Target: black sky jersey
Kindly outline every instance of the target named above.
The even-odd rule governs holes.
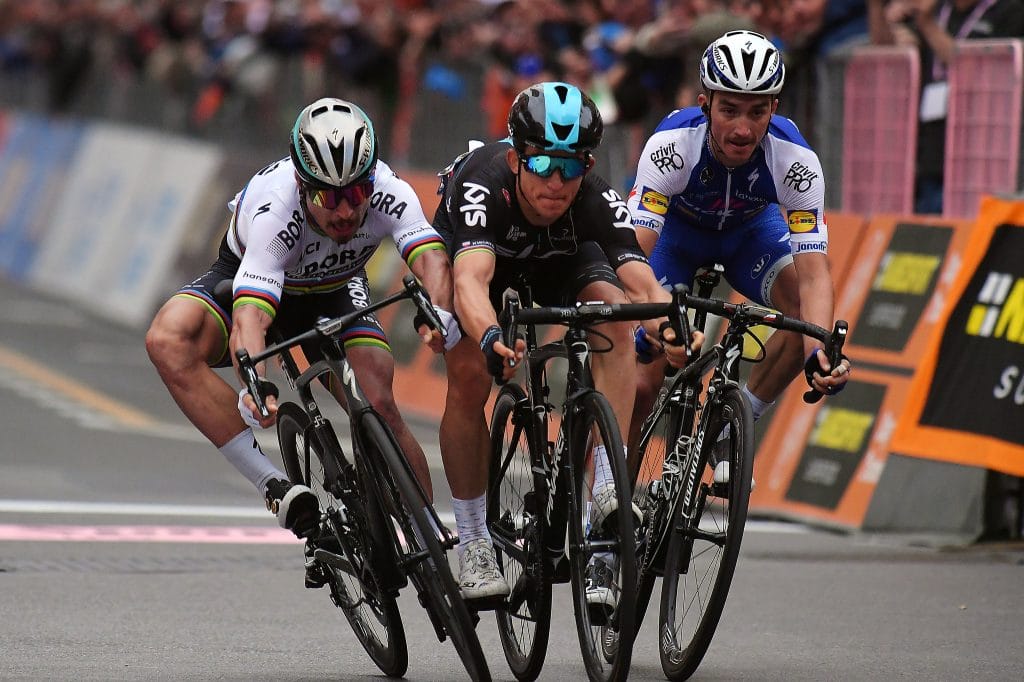
[[[515,189],[516,178],[504,160],[509,143],[502,141],[485,145],[471,152],[459,161],[444,184],[443,196],[434,218],[435,229],[444,237],[454,260],[470,252],[487,251],[496,255],[496,269],[515,260],[541,261],[555,256],[576,254],[581,242],[592,241],[601,246],[613,268],[632,261],[648,262],[637,242],[629,211],[623,198],[600,177],[591,173],[585,176],[577,198],[568,211],[548,228],[532,226],[525,218],[518,204]]]

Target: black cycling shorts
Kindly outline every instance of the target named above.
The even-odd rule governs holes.
[[[599,244],[593,241],[581,242],[576,253],[535,260],[498,259],[489,289],[489,298],[495,310],[500,311],[504,305],[502,299],[505,289],[511,288],[520,292],[523,283],[530,286],[534,303],[544,306],[570,306],[574,304],[583,288],[594,282],[606,282],[621,290],[624,288]]]

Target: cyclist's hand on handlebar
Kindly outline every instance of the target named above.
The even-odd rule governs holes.
[[[849,377],[852,366],[850,359],[846,355],[841,355],[840,360],[836,367],[832,367],[824,350],[820,348],[816,348],[807,359],[804,366],[805,379],[812,389],[824,395],[834,395],[842,391]]]
[[[511,379],[522,360],[525,352],[525,341],[518,337],[514,344],[514,349],[508,347],[501,341],[502,331],[498,325],[493,325],[487,329],[480,343],[481,350],[484,354],[489,374],[494,378],[495,382],[501,385]]]
[[[252,428],[268,428],[274,425],[278,408],[278,388],[271,382],[263,379],[260,384],[264,398],[264,402],[269,413],[268,417],[262,417],[255,401],[247,388],[242,388],[239,392],[238,409],[240,415],[245,423]]]
[[[462,335],[457,321],[451,313],[437,306],[433,306],[435,312],[445,329],[444,336],[438,329],[433,329],[421,313],[417,313],[413,320],[417,332],[423,342],[435,353],[441,353],[452,349],[461,339]]]
[[[685,366],[690,358],[698,355],[705,338],[703,332],[693,331],[690,335],[690,343],[688,348],[681,343],[677,342],[676,333],[668,321],[663,321],[660,325],[658,331],[658,337],[661,341],[658,345],[672,367],[681,368]],[[650,339],[650,333],[647,338]]]

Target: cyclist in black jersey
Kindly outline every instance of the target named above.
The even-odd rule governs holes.
[[[508,593],[509,588],[498,568],[485,522],[485,498],[489,445],[484,408],[493,379],[509,380],[525,346],[520,340],[513,349],[502,344],[496,317],[503,291],[524,276],[531,286],[535,301],[542,305],[567,305],[580,300],[614,303],[670,301],[670,295],[659,285],[636,239],[629,211],[622,197],[603,180],[590,172],[594,162],[592,152],[600,143],[604,126],[594,102],[573,85],[548,81],[531,86],[518,95],[509,113],[509,139],[470,149],[442,173],[442,199],[434,218],[435,229],[444,237],[453,260],[455,307],[465,338],[446,355],[448,395],[440,433],[441,450],[453,500],[460,545],[460,583],[466,599],[491,599]],[[592,357],[596,386],[608,398],[625,434],[632,408],[636,366],[630,322],[602,324],[600,332],[612,340],[614,349]],[[615,498],[605,453],[595,453],[594,497],[597,522],[616,509],[602,501]],[[685,364],[684,348],[659,343],[675,366]],[[659,338],[659,319],[644,322],[648,332]],[[666,341],[676,341],[670,329],[665,331]]]
[[[450,267],[442,239],[430,225],[412,188],[378,158],[377,141],[370,118],[353,103],[325,97],[304,108],[290,133],[290,154],[258,171],[228,205],[232,215],[217,259],[209,271],[178,291],[158,312],[146,336],[147,351],[169,391],[186,416],[259,491],[282,526],[303,537],[314,531],[320,517],[317,497],[305,485],[293,485],[261,450],[251,428],[271,426],[276,420],[277,402],[272,395],[266,399],[271,415],[263,419],[245,388],[240,392],[215,373],[213,367],[230,367],[238,347],[255,354],[265,348],[265,335],[272,325],[287,337],[309,330],[320,316],[336,317],[364,307],[370,302],[365,265],[383,240],[393,241],[412,272],[423,282],[448,330],[447,339],[423,325],[417,330],[436,353],[458,341],[458,328],[452,315]],[[394,363],[384,331],[371,313],[339,335],[365,396],[391,427],[429,496],[431,488],[427,460],[398,411],[392,391]],[[224,282],[231,282],[232,302],[226,307],[215,290]],[[310,363],[321,357],[318,343],[302,344]]]

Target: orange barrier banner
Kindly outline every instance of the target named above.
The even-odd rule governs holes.
[[[854,363],[853,380],[844,392],[812,407],[802,403],[803,382],[797,379],[780,400],[759,445],[755,466],[756,488],[751,499],[751,512],[811,521],[844,528],[857,528],[861,524],[889,452],[889,442],[907,395],[911,370],[919,361],[931,331],[935,328],[962,262],[961,254],[969,238],[971,223],[964,221],[934,220],[921,216],[879,216],[872,219],[856,240],[832,248],[833,232],[830,225],[830,253],[834,273],[844,263],[847,268],[842,279],[837,278],[836,318],[849,320],[851,329],[846,351]]]
[[[883,216],[872,219],[861,243],[854,248],[852,265],[836,302],[836,316],[851,322],[847,353],[857,364],[874,363],[908,369],[915,367],[949,297],[950,288],[962,264],[959,254],[966,246],[973,223],[969,221],[945,220],[923,216]]]
[[[850,530],[860,526],[888,455],[888,443],[907,392],[909,379],[879,371],[858,371],[842,394],[812,406],[802,403],[803,384],[791,386],[776,407],[778,415],[762,441],[755,460],[754,477],[756,485],[750,501],[752,513],[813,522]]]
[[[893,441],[893,452],[991,469],[1024,477],[1024,308],[1024,203],[985,197],[964,261],[943,314],[924,352],[917,359],[919,365]]]

